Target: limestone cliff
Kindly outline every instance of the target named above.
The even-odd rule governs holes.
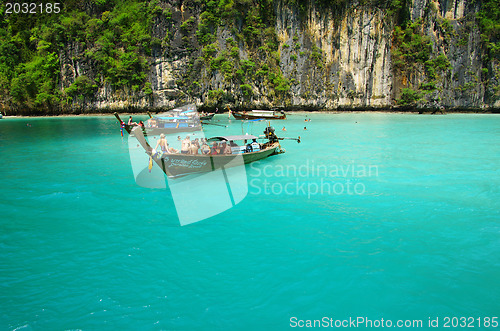
[[[281,99],[259,79],[247,82],[252,88],[252,97],[245,99],[238,81],[225,79],[222,70],[211,70],[204,65],[189,83],[198,82],[199,88],[193,90],[193,98],[201,105],[229,104],[233,107],[262,107],[283,106],[289,109],[312,109],[391,108],[404,105],[428,108],[452,108],[475,109],[500,106],[498,83],[500,73],[497,59],[484,64],[479,29],[475,21],[481,3],[472,4],[464,0],[414,0],[409,3],[410,23],[417,23],[416,32],[429,38],[431,47],[428,57],[425,61],[411,63],[410,67],[399,69],[393,62],[395,21],[387,9],[354,1],[348,3],[345,7],[317,8],[314,3],[307,3],[305,14],[287,1],[274,1],[274,28],[278,43],[279,69],[291,87]],[[187,68],[200,53],[199,48],[191,53],[170,54],[152,59],[150,79],[153,84],[154,106],[164,106],[186,91],[186,87],[175,83],[186,76]],[[220,47],[216,56],[227,50],[226,39],[238,40],[239,30],[229,25],[217,27],[217,43]],[[253,51],[245,41],[238,41],[240,59],[248,59]],[[401,100],[403,89],[418,92],[412,100]],[[191,13],[182,7],[178,9],[180,17],[193,14],[198,22],[197,12]],[[210,91],[221,91],[217,97],[211,98]],[[178,29],[173,36],[174,40],[182,38]],[[445,63],[432,63],[438,56]]]
[[[64,109],[103,110],[131,108],[162,108],[190,100],[203,107],[259,108],[282,107],[286,109],[394,109],[399,108],[492,110],[500,107],[500,74],[498,54],[485,48],[477,18],[482,8],[482,1],[450,0],[430,0],[372,1],[358,0],[314,1],[284,1],[228,0],[212,1],[190,0],[154,1],[148,51],[143,54],[145,62],[138,60],[135,68],[146,71],[145,79],[136,78],[136,83],[122,84],[107,78],[100,71],[98,58],[94,56],[103,47],[97,42],[68,40],[60,54],[59,90],[65,96],[71,88],[82,93],[65,105]],[[92,15],[104,21],[104,12],[91,8]]]

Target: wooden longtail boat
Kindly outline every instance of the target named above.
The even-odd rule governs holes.
[[[170,127],[165,127],[161,128],[149,127],[145,126],[143,129],[144,133],[145,132],[149,135],[158,135],[164,132],[167,130],[171,133],[191,132],[195,131],[199,131],[201,130],[201,126],[179,126],[175,125]],[[129,125],[125,123],[122,123],[122,127],[130,134],[133,135],[133,129],[139,127],[138,125]]]
[[[241,120],[264,119],[273,120],[271,119],[277,120],[286,119],[286,115],[283,111],[279,111],[275,110],[276,111],[257,110],[253,110],[250,112],[239,112],[233,111],[232,114],[236,120]]]
[[[200,120],[210,120],[214,117],[215,113],[208,113],[210,114],[202,115],[200,116]]]
[[[228,144],[231,148],[231,154],[194,154],[164,153],[155,151],[149,144],[140,128],[134,128],[132,132],[151,159],[158,165],[169,178],[175,178],[198,173],[210,172],[218,169],[222,169],[236,166],[260,160],[268,157],[272,155],[283,153],[279,141],[285,139],[292,139],[300,142],[300,138],[278,138],[274,133],[274,129],[268,126],[264,132],[266,141],[263,144],[256,141],[263,138],[251,135],[227,136],[218,136],[207,140],[210,142],[220,142]],[[236,142],[240,142],[239,146]]]
[[[148,113],[150,117],[143,126],[143,132],[149,135],[158,135],[167,131],[171,133],[190,132],[202,130],[202,124],[194,104],[189,104],[184,106],[175,108],[161,114],[154,116]],[[133,135],[133,128],[140,126],[136,123],[130,124],[123,122],[119,116],[115,111],[114,115],[120,123],[122,128],[126,130],[129,134]]]

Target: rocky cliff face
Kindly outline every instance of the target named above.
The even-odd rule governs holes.
[[[443,0],[439,1],[421,0],[412,2],[410,9],[411,20],[414,22],[421,21],[423,34],[430,37],[432,45],[431,59],[441,55],[445,55],[450,64],[436,75],[436,90],[431,91],[423,103],[424,106],[439,106],[461,108],[480,108],[485,105],[498,107],[498,103],[485,100],[485,86],[483,82],[487,80],[483,73],[483,63],[479,28],[475,23],[475,15],[479,8],[478,3],[473,5],[470,1],[460,0]],[[422,65],[419,72],[414,75],[412,80],[405,84],[405,80],[400,77],[394,81],[394,86],[410,86],[417,87],[429,79],[429,74]]]
[[[480,109],[500,107],[499,83],[500,71],[496,57],[485,61],[476,14],[480,9],[480,3],[463,0],[411,0],[405,9],[409,16],[406,29],[398,27],[397,17],[388,5],[367,5],[362,1],[353,0],[338,6],[324,6],[310,1],[300,6],[284,0],[277,0],[272,3],[272,15],[265,20],[255,17],[252,1],[239,1],[241,7],[227,5],[224,9],[241,11],[239,16],[223,19],[218,24],[207,21],[206,8],[195,1],[163,1],[158,2],[163,11],[153,19],[152,38],[160,41],[152,47],[151,54],[147,57],[149,69],[147,80],[151,85],[152,94],[128,89],[117,90],[103,82],[93,96],[73,103],[75,107],[84,104],[91,108],[168,107],[183,101],[194,101],[200,106],[221,108],[227,105],[233,108],[282,107],[289,109],[353,109],[402,107]],[[91,61],[80,55],[86,51],[76,46],[68,49],[61,57],[61,90],[70,85],[80,75],[99,76]],[[207,43],[200,32],[204,27],[210,39]],[[251,19],[261,20],[254,24]]]
[[[391,56],[390,51],[392,26],[387,21],[382,9],[362,6],[351,8],[341,15],[331,11],[322,12],[311,6],[303,22],[298,13],[286,5],[286,1],[280,1],[276,7],[277,18],[276,29],[280,39],[281,61],[281,68],[287,78],[297,79],[290,92],[293,105],[299,107],[308,106],[312,108],[328,108],[387,107],[391,105],[392,87]],[[287,48],[283,46],[292,44],[297,46]]]

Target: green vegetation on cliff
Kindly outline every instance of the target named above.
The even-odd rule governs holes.
[[[358,11],[383,14],[391,56],[389,65],[397,81],[395,105],[410,106],[440,103],[440,94],[455,82],[454,91],[472,93],[482,83],[493,103],[499,91],[500,72],[498,68],[500,27],[500,11],[497,0],[474,0],[468,6],[469,14],[459,23],[446,19],[436,1],[423,2],[423,18],[411,20],[410,10],[417,0],[305,0],[183,0],[68,0],[63,3],[59,14],[7,14],[5,4],[0,9],[0,108],[41,111],[80,108],[112,99],[153,104],[160,98],[191,97],[210,107],[232,104],[248,106],[257,99],[273,105],[290,105],[296,96],[305,99],[320,96],[335,99],[383,98],[383,93],[369,95],[371,87],[355,86],[352,73],[344,73],[338,58],[341,41],[339,36],[346,18]],[[460,65],[451,50],[466,50],[475,32],[480,31],[482,68],[465,75],[453,72],[453,65]],[[312,35],[308,26],[311,14],[324,22],[330,20],[337,32],[326,39]],[[158,61],[168,62],[168,75],[161,66],[156,66]],[[277,26],[282,21],[287,23],[286,31],[278,31]],[[288,8],[277,15],[282,6]],[[359,51],[369,57],[367,50]]]
[[[288,80],[283,77],[279,65],[278,42],[274,26],[275,18],[273,4],[270,0],[253,1],[249,0],[222,0],[218,2],[212,0],[208,1],[198,1],[201,10],[200,19],[196,33],[202,52],[201,59],[214,75],[223,74],[225,87],[235,86],[240,88],[238,92],[243,96],[243,102],[250,100],[253,94],[251,83],[257,81],[264,87],[268,89],[267,96],[278,99],[284,98],[290,87]],[[211,93],[208,105],[234,101],[234,96],[223,93]],[[223,40],[217,36],[218,27],[222,25],[233,32],[234,36]],[[188,85],[195,80],[198,74],[197,67],[190,72]],[[240,49],[239,45],[246,50],[247,59],[240,59]]]
[[[498,0],[483,0],[482,6],[480,11],[478,12],[477,17],[481,31],[481,38],[483,42],[485,47],[488,51],[488,55],[491,57],[497,57],[497,60],[500,55],[500,6]]]
[[[93,98],[98,88],[108,85],[116,89],[136,91],[147,88],[146,80],[148,67],[146,56],[151,55],[151,43],[150,26],[156,8],[147,2],[130,1],[126,2],[116,1],[95,0],[90,2],[66,1],[60,14],[6,14],[4,5],[0,14],[0,84],[3,88],[0,93],[3,102],[7,102],[14,106],[42,109],[71,104],[74,100],[87,101]],[[64,74],[71,79],[70,86],[61,81],[61,70],[64,66],[60,59],[66,55],[70,62],[80,62],[84,56],[84,62],[91,63],[97,67],[97,74],[90,68],[80,68],[75,72]]]

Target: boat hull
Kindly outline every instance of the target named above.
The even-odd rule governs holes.
[[[286,115],[284,114],[268,116],[263,115],[259,115],[250,113],[246,113],[232,112],[232,114],[236,120],[248,120],[259,119],[278,120],[282,120],[286,119]]]
[[[264,149],[259,151],[241,154],[217,155],[198,155],[176,154],[164,154],[160,157],[155,157],[153,158],[158,165],[169,178],[174,178],[197,173],[211,172],[217,169],[232,167],[257,161],[282,152],[278,143],[273,143]]]
[[[213,114],[209,114],[204,116],[200,116],[200,120],[210,120],[214,117],[215,113],[211,113]]]

